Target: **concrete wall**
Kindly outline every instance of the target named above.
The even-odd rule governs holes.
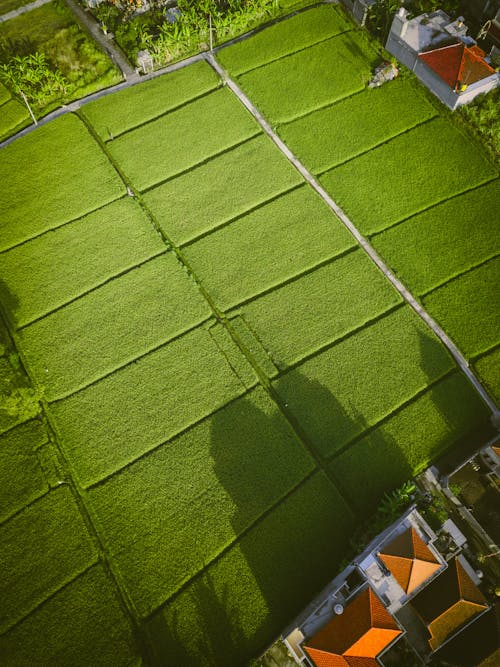
[[[341,2],[347,10],[351,13],[353,17],[359,25],[364,26],[367,16],[368,10],[370,6],[376,4],[376,0],[341,0]]]
[[[416,52],[398,36],[392,32],[390,32],[385,46],[386,50],[397,58],[399,62],[400,62],[410,69],[413,70],[417,57]]]

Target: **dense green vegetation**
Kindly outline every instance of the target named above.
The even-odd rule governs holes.
[[[500,156],[500,88],[497,88],[485,95],[478,96],[472,103],[459,107],[458,112],[465,120],[468,126],[474,130],[485,142],[496,156]]]
[[[368,151],[375,146],[385,142],[436,115],[436,110],[424,97],[411,80],[399,79],[389,85],[373,89],[365,89],[359,93],[302,117],[279,128],[279,134],[295,154],[309,170],[316,174],[331,168],[340,163]]]
[[[0,78],[14,93],[24,92],[37,116],[43,115],[57,106],[118,82],[122,76],[107,56],[98,48],[96,44],[75,22],[72,12],[62,3],[56,1],[48,3],[0,24]]]
[[[499,174],[481,151],[448,121],[443,118],[436,118],[326,173],[319,180],[364,234],[372,234],[447,198],[493,179]]]
[[[106,141],[183,105],[195,98],[207,93],[220,85],[220,80],[212,68],[206,62],[196,62],[187,67],[153,79],[120,91],[114,94],[86,104],[84,108],[84,113],[100,137]]]
[[[2,148],[1,308],[21,356],[0,328],[0,562],[2,595],[0,653],[12,665],[140,666],[142,656],[158,666],[233,667],[255,656],[336,573],[358,525],[364,524],[382,497],[439,456],[463,444],[476,449],[492,436],[488,410],[439,340],[403,300],[326,205],[203,62],[84,107],[85,123],[69,114]],[[280,36],[281,54],[262,30],[241,49],[227,47],[253,100],[293,122],[277,128],[311,169],[328,171],[322,179],[393,269],[460,345],[492,395],[498,395],[498,324],[493,287],[499,280],[495,232],[498,174],[480,147],[423,98],[410,80],[392,82],[377,92],[364,89],[376,53],[356,28],[330,37],[346,20],[339,8],[330,4],[268,29]],[[320,65],[332,62],[342,97]],[[129,177],[140,195],[126,189],[120,173]],[[312,30],[317,23],[325,28],[319,44]]]
[[[25,105],[17,99],[13,98],[8,89],[0,82],[0,141],[5,138],[13,134],[30,123],[30,118],[28,110]]]

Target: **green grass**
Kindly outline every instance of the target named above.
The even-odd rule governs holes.
[[[489,416],[488,410],[470,384],[461,373],[457,372],[440,382],[418,399],[390,418],[379,427],[357,442],[332,462],[330,468],[332,473],[344,490],[348,498],[361,513],[371,512],[385,492],[396,487],[431,463],[437,456],[456,444],[461,438],[473,436],[488,422]]]
[[[0,84],[0,105],[3,105],[11,99],[11,94],[9,90],[1,83]]]
[[[500,346],[475,362],[474,366],[480,380],[493,399],[500,405]]]
[[[217,59],[225,69],[233,75],[237,75],[260,66],[284,56],[301,50],[334,35],[351,29],[352,25],[335,6],[320,6],[311,11],[302,12],[288,19],[277,23],[258,32],[250,39],[243,40],[233,45],[223,48],[217,52]]]
[[[214,89],[220,85],[220,80],[214,70],[204,60],[183,68],[127,88],[114,94],[86,104],[83,108],[83,112],[101,138],[106,141],[113,137],[154,119],[191,100]]]
[[[453,368],[453,361],[439,341],[430,335],[426,327],[409,307],[405,307],[373,324],[284,375],[274,382],[275,388],[291,414],[298,420],[314,447],[325,457],[334,453],[424,389],[430,383],[441,377]]]
[[[275,123],[285,122],[325,105],[350,95],[363,89],[370,77],[371,69],[379,58],[363,35],[353,32],[344,35],[339,35],[298,53],[280,59],[253,71],[238,77],[239,84],[270,122]]]
[[[136,463],[106,483],[90,491],[91,504],[105,535],[106,544],[141,615],[145,616],[155,609],[227,546],[260,515],[296,485],[313,467],[313,462],[278,409],[260,387],[229,405],[197,426]],[[234,424],[238,424],[238,439],[234,438]],[[171,526],[166,532],[161,529],[161,525]]]
[[[423,298],[423,305],[445,330],[466,357],[470,359],[488,350],[499,342],[500,322],[500,312],[498,308],[498,289],[500,282],[500,257],[496,257],[479,267],[446,284]]]
[[[0,228],[0,249],[6,249],[80,216],[121,196],[125,190],[123,183],[80,121],[72,115],[65,115],[40,128],[35,132],[2,149],[2,159],[0,165],[0,179],[2,186],[0,193],[0,206],[3,212]]]
[[[96,482],[147,452],[245,392],[245,388],[213,341],[206,329],[199,328],[129,366],[85,390],[51,406],[51,411],[56,421],[62,445],[80,480],[85,484]]]
[[[370,149],[436,114],[435,108],[429,103],[409,79],[398,79],[379,88],[365,90],[353,96],[307,115],[279,128],[279,134],[294,153],[310,171],[317,174]]]
[[[11,318],[17,326],[23,325],[61,306],[119,273],[165,251],[165,247],[146,215],[134,200],[127,198],[112,203],[74,222],[42,235],[3,254],[0,266],[0,278],[18,303],[14,312],[10,313]],[[30,281],[24,278],[30,274]]]
[[[0,632],[3,632],[22,618],[50,595],[54,593],[95,561],[97,556],[95,549],[68,486],[56,490],[38,500],[0,527],[0,564],[2,575],[0,582],[0,591],[2,602],[0,613]]]
[[[197,275],[221,308],[225,309],[270,287],[281,283],[288,278],[354,246],[354,240],[319,197],[309,188],[303,186],[274,200],[219,230],[184,248],[183,253]]]
[[[47,441],[47,435],[40,422],[30,421],[15,428],[0,437],[0,521],[12,514],[48,491],[48,485],[40,465],[39,459],[35,450]]]
[[[500,234],[500,219],[498,215],[498,203],[500,199],[500,179],[491,183],[444,202],[372,238],[372,244],[406,285],[415,293],[421,295],[489,258],[497,251],[496,240]]]
[[[302,181],[300,175],[276,149],[273,143],[265,136],[259,136],[199,167],[148,192],[144,198],[164,231],[175,243],[180,245],[199,236],[244,213],[249,209],[278,195]]]
[[[311,591],[317,591],[325,585],[335,571],[346,547],[352,527],[351,513],[327,478],[321,473],[315,475],[248,533],[226,554],[148,623],[148,635],[155,644],[157,664],[173,664],[185,667],[231,667],[259,654],[276,636],[276,628],[281,628],[311,600]]]
[[[0,652],[6,665],[10,667],[25,667],[29,665],[40,665],[55,667],[86,667],[90,664],[94,667],[129,667],[142,664],[139,657],[139,650],[132,635],[132,631],[118,600],[110,580],[105,574],[102,566],[96,565],[48,600],[33,613],[0,638]],[[52,562],[49,569],[55,569]]]
[[[326,173],[320,180],[325,188],[364,234],[372,234],[447,198],[494,178],[497,172],[476,145],[446,120],[440,117],[397,137],[385,144]]]
[[[2,104],[0,107],[0,141],[22,129],[31,123],[31,119],[26,106],[17,100],[11,99]]]
[[[112,281],[45,318],[23,329],[19,335],[27,363],[34,376],[45,389],[45,395],[51,399],[70,393],[182,333],[210,317],[211,312],[197,287],[171,252],[145,264]]]
[[[21,7],[28,4],[34,0],[0,0],[0,15],[2,15]]]
[[[400,297],[370,261],[365,254],[358,250],[281,287],[243,306],[242,312],[245,319],[263,343],[278,368],[284,368],[318,349],[323,345],[339,338],[389,309],[401,301]]]
[[[109,143],[107,148],[137,189],[143,190],[192,167],[213,155],[228,149],[234,145],[258,133],[260,129],[249,113],[226,87],[207,95],[181,108],[127,134]]]

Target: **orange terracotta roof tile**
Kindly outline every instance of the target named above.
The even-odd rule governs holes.
[[[399,535],[388,544],[384,548],[378,555],[406,593],[410,593],[414,590],[442,566],[413,527],[411,527]]]
[[[428,627],[431,636],[429,643],[433,651],[437,649],[446,639],[457,631],[462,625],[485,609],[485,606],[462,600],[460,600],[451,607],[443,614],[433,621]]]
[[[443,47],[419,54],[419,58],[454,90],[458,90],[463,86],[467,86],[490,76],[496,71],[484,60],[484,52],[478,47],[467,47],[463,42],[449,46]]]
[[[314,662],[317,667],[369,667],[377,664],[374,658],[402,633],[393,618],[385,608],[371,588],[366,588],[354,598],[350,602],[345,608],[343,614],[334,617],[308,641],[304,648]],[[332,656],[332,661],[328,661],[327,655]]]

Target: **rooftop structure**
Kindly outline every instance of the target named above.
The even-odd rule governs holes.
[[[377,667],[376,657],[389,647],[403,632],[370,587],[367,587],[353,598],[346,606],[342,613],[335,615],[328,623],[306,642],[304,648],[316,667],[355,667],[359,665],[366,667]]]
[[[484,60],[485,54],[477,45],[467,46],[463,43],[459,43],[429,51],[424,53],[420,53],[418,57],[446,83],[455,91],[463,91],[470,85],[478,82],[495,74],[495,70]]]
[[[465,570],[459,559],[457,558],[450,563],[448,568],[438,577],[437,577],[414,598],[411,604],[425,623],[430,633],[429,644],[433,651],[437,650],[442,644],[470,620],[488,609],[488,605],[484,597]]]
[[[441,564],[412,526],[409,529],[399,535],[385,546],[379,554],[380,559],[391,573],[406,594],[410,594],[442,567]]]

